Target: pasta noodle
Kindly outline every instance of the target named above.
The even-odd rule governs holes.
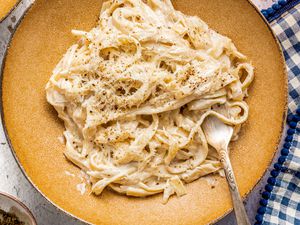
[[[175,10],[170,0],[112,0],[104,3],[97,26],[88,32],[76,30],[71,32],[80,39],[77,43],[70,47],[56,67],[46,87],[47,99],[55,108],[65,125],[64,135],[66,142],[65,156],[89,175],[93,193],[99,194],[107,187],[123,194],[140,197],[152,195],[163,192],[163,201],[167,202],[170,196],[174,194],[180,196],[186,194],[185,185],[203,176],[220,171],[221,167],[216,151],[208,145],[201,126],[207,116],[215,116],[225,123],[234,127],[233,140],[237,139],[238,132],[248,116],[248,106],[244,100],[247,95],[247,90],[254,77],[253,68],[245,56],[238,51],[230,39],[217,33],[198,17],[185,15]]]

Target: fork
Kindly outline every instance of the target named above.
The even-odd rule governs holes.
[[[214,116],[208,116],[205,120],[203,124],[203,130],[207,139],[208,143],[217,150],[218,154],[219,154],[220,160],[224,169],[226,177],[229,187],[234,208],[236,219],[238,225],[250,225],[250,223],[243,204],[238,188],[229,157],[228,146],[233,134],[233,128],[225,124]]]

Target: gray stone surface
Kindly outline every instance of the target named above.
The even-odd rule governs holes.
[[[21,199],[31,210],[37,220],[38,224],[47,225],[55,225],[72,224],[77,225],[84,224],[67,215],[55,207],[50,203],[37,191],[35,189],[25,177],[16,162],[10,150],[1,125],[0,132],[0,191],[9,193]],[[14,30],[17,23],[24,12],[33,0],[24,0],[11,15],[0,24],[0,69],[1,67],[1,63],[3,59],[4,53],[11,35],[11,31]],[[260,182],[246,200],[246,209],[253,223],[260,196],[259,194],[265,182]],[[217,224],[220,225],[235,224],[234,216],[232,212]],[[248,166],[254,166],[253,164]],[[267,178],[263,178],[264,181]]]

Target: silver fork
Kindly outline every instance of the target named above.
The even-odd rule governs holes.
[[[228,151],[228,145],[230,141],[233,134],[233,128],[225,124],[214,116],[208,116],[205,120],[203,124],[203,129],[206,137],[209,144],[216,149],[220,157],[220,160],[223,166],[231,194],[233,204],[236,218],[238,225],[250,225],[250,223],[243,204],[238,188],[236,181],[231,164]]]

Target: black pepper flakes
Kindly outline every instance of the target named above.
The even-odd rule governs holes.
[[[0,209],[0,224],[7,225],[24,225],[26,224],[18,219],[18,218],[15,214],[6,212]]]

